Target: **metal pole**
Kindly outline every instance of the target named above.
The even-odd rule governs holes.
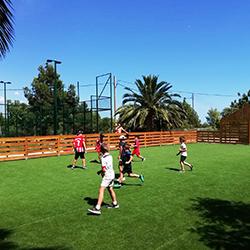
[[[114,114],[116,113],[116,79],[114,75],[113,79],[114,89]],[[115,120],[115,116],[114,116],[114,120]]]
[[[93,116],[92,112],[93,114],[92,100],[92,95],[91,98],[91,114],[90,112],[91,118],[91,134],[93,131]]]
[[[86,130],[86,103],[84,100],[83,104],[84,108],[83,118],[84,128],[84,133]]]
[[[6,92],[6,82],[4,82],[4,101],[5,113],[4,117],[5,117],[4,121],[5,119],[5,136],[8,136],[7,129],[7,107]]]
[[[96,131],[98,134],[99,128],[99,124],[98,109],[99,108],[98,105],[99,96],[98,91],[98,77],[96,77]]]
[[[79,85],[79,81],[77,81],[77,94],[80,102],[80,96]]]
[[[4,120],[5,132],[5,136],[8,136],[7,121],[7,104],[6,89],[6,84],[11,84],[11,82],[1,81],[0,82],[1,83],[5,84],[4,85]]]
[[[194,93],[192,93],[192,107],[194,110]]]
[[[46,64],[54,62],[54,79],[55,77],[54,82],[54,122],[53,120],[54,126],[54,135],[58,134],[57,133],[57,127],[58,129],[57,122],[58,124],[57,119],[57,91],[58,87],[57,89],[57,69],[56,65],[59,64],[61,64],[61,61],[54,60],[48,59],[47,60]]]
[[[10,118],[9,115],[9,105],[7,100],[7,136],[9,136],[9,130],[10,132],[9,127],[10,123],[9,118]]]
[[[54,78],[55,76],[54,83],[54,135],[57,135],[57,76],[56,61],[54,61]]]
[[[113,92],[112,89],[113,91],[112,84],[112,75],[110,72],[110,118],[111,122],[110,127],[110,132],[112,132],[113,128],[113,107],[112,92]]]

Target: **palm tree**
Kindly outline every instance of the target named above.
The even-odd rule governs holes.
[[[123,106],[117,109],[116,115],[119,115],[119,122],[126,125],[129,129],[136,130],[141,129],[150,131],[157,130],[167,129],[179,127],[182,123],[182,121],[185,117],[185,112],[181,103],[174,98],[181,96],[177,94],[172,94],[168,91],[173,87],[170,84],[164,81],[158,82],[158,77],[154,75],[149,75],[147,76],[142,76],[144,82],[138,79],[134,82],[138,90],[135,90],[128,87],[124,88],[130,92],[123,95]]]
[[[13,17],[11,10],[13,10],[11,0],[0,0],[0,59],[4,57],[9,50],[9,47],[12,46],[12,42],[14,39]]]

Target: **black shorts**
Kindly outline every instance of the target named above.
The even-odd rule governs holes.
[[[79,152],[75,151],[75,160],[77,160],[80,156],[81,159],[85,159],[85,152]]]
[[[122,173],[125,174],[125,173],[130,174],[132,173],[132,167],[131,163],[129,164],[123,164],[123,168]]]
[[[185,161],[187,157],[182,155],[181,154],[180,161],[183,162]]]

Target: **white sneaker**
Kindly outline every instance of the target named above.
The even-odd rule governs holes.
[[[114,205],[113,202],[112,204],[108,204],[106,207],[110,209],[113,208],[119,208],[119,204]]]
[[[88,209],[89,212],[97,215],[101,215],[101,210],[100,209],[96,209],[94,206],[92,209]]]

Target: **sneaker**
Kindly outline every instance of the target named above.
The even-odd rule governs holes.
[[[139,179],[142,181],[140,182],[144,182],[144,176],[141,174],[139,177]]]
[[[115,208],[119,208],[119,204],[114,205],[113,202],[112,204],[108,204],[106,207],[109,209]]]
[[[185,171],[183,170],[179,170],[179,173],[185,173]]]
[[[100,215],[101,215],[101,210],[100,209],[96,209],[96,207],[91,208],[93,209],[88,209],[89,212],[93,214]]]
[[[145,161],[147,159],[144,157],[143,156],[142,161]]]
[[[116,183],[112,186],[115,188],[120,188],[122,186],[121,183]]]
[[[73,171],[75,167],[73,166],[71,168]]]
[[[191,172],[193,169],[193,165],[191,165],[190,168]]]
[[[82,167],[83,171],[84,170],[88,168],[85,166]]]

